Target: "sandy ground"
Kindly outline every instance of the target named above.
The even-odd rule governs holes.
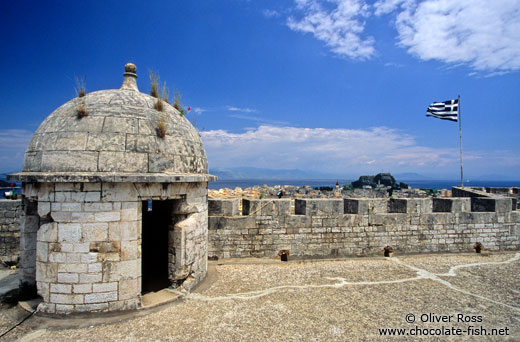
[[[213,276],[194,293],[185,294],[177,301],[152,310],[136,312],[116,317],[93,317],[54,319],[33,316],[1,339],[7,341],[171,341],[370,341],[378,340],[399,341],[433,340],[474,341],[520,341],[520,252],[496,253],[487,257],[474,254],[445,254],[400,256],[391,258],[364,258],[290,262],[286,263],[270,260],[235,260],[211,262]],[[0,313],[0,333],[14,325],[27,314],[17,307],[9,308],[4,306]],[[405,337],[385,337],[380,335],[381,328],[404,328]],[[489,334],[494,329],[507,336],[470,336],[484,329]],[[461,336],[446,336],[447,330],[457,329],[461,330]],[[411,319],[414,315],[415,322],[407,323],[406,318]],[[431,321],[436,318],[450,322]],[[409,334],[423,334],[419,338]]]

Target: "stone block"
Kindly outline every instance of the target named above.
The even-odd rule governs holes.
[[[63,242],[79,242],[81,239],[81,224],[77,223],[59,223],[58,226],[58,241]]]
[[[71,222],[72,213],[71,212],[53,211],[50,213],[52,219],[56,222]],[[60,207],[61,209],[61,205],[60,203]]]
[[[254,216],[244,216],[222,217],[213,216],[208,218],[209,220],[208,229],[216,230],[223,229],[234,230],[243,229],[256,228],[256,221]]]
[[[252,200],[244,199],[242,201],[242,214],[245,215],[268,216],[281,216],[290,214],[291,204],[291,199],[256,199]]]
[[[119,283],[119,298],[120,300],[124,300],[134,298],[138,296],[141,292],[141,288],[139,279],[128,279],[126,280],[121,280]]]
[[[175,155],[171,154],[159,154],[155,153],[153,154],[149,154],[148,164],[148,168],[149,172],[163,172],[174,171],[178,170],[176,162],[178,160]]]
[[[138,239],[138,235],[140,231],[140,225],[138,221],[134,221],[132,222],[113,222],[109,223],[109,239],[112,241],[137,240]]]
[[[50,302],[57,304],[82,304],[84,299],[83,295],[77,294],[57,294],[51,293],[50,296]]]
[[[39,201],[38,204],[38,215],[41,217],[45,216],[49,214],[51,209],[51,205],[50,202]]]
[[[106,117],[104,122],[103,129],[103,133],[129,133],[138,134],[138,123],[137,119],[133,118],[115,117]]]
[[[514,199],[510,198],[499,198],[495,199],[495,211],[498,212],[504,213],[505,212],[511,212],[515,207],[516,209],[516,203],[514,207],[513,204]]]
[[[344,214],[362,214],[366,215],[367,214],[378,213],[378,214],[387,212],[387,199],[344,199]]]
[[[91,293],[92,291],[92,284],[86,283],[88,284],[73,284],[72,287],[72,293],[79,294]]]
[[[312,226],[312,221],[310,216],[298,215],[290,215],[285,218],[285,226],[288,228],[308,228]]]
[[[410,220],[409,215],[405,214],[397,214],[376,214],[368,216],[368,221],[369,225],[373,225],[380,226],[378,225],[387,226],[405,226],[410,224]]]
[[[101,193],[100,191],[93,191],[91,192],[72,192],[71,195],[71,201],[76,202],[95,202],[100,201]]]
[[[133,279],[137,278],[141,275],[141,271],[140,267],[138,267],[139,264],[137,260],[130,260],[126,261],[122,261],[118,263],[112,265],[116,265],[115,270],[114,270],[117,274],[121,280],[128,279]]]
[[[96,304],[86,304],[74,305],[74,309],[77,311],[82,312],[104,311],[109,308],[109,304],[107,303],[98,303]]]
[[[79,283],[97,283],[102,281],[102,274],[100,273],[82,273],[84,274],[79,274],[79,278],[77,282],[79,281]]]
[[[87,264],[69,264],[65,263],[63,264],[59,264],[58,267],[58,273],[86,273],[87,271]]]
[[[72,285],[68,284],[50,284],[50,292],[53,293],[71,294],[72,292]]]
[[[233,199],[208,199],[208,216],[239,216],[239,211],[238,209],[239,205],[239,201],[238,197]]]
[[[118,282],[107,282],[109,283],[105,283],[93,284],[93,291],[94,293],[105,292],[110,292],[117,291],[118,289]]]
[[[58,232],[57,223],[49,223],[41,225],[41,226],[37,233],[37,239],[38,241],[47,242],[57,242],[58,240]]]
[[[424,214],[420,216],[420,224],[431,225],[452,225],[456,224],[456,217],[450,213],[433,213],[431,214]]]
[[[48,260],[48,247],[50,245],[46,242],[42,242],[38,241],[37,243],[36,254],[36,260],[40,262],[47,262]]]
[[[133,184],[123,183],[103,183],[102,196],[103,200],[109,202],[137,201],[138,197],[138,194]]]
[[[62,203],[61,206],[61,210],[65,212],[79,212],[82,210],[81,207],[81,203]]]
[[[432,200],[428,198],[424,199],[420,198],[400,199],[391,198],[388,202],[388,213],[406,213],[415,214],[432,213]]]
[[[86,146],[86,150],[95,151],[115,151],[113,152],[121,151],[119,152],[125,151],[125,145],[126,135],[112,132],[110,133],[105,133],[91,132],[88,134],[88,138]]]
[[[144,172],[142,173],[148,172],[148,153],[124,152],[99,152],[99,172],[111,172],[115,171],[122,172]]]
[[[88,264],[88,272],[91,273],[95,273],[102,272],[102,263],[94,263],[92,264]]]
[[[94,213],[84,212],[72,212],[70,218],[70,222],[78,223],[83,222],[93,222],[94,220]]]
[[[140,213],[137,208],[124,208],[124,205],[123,207],[120,211],[121,221],[135,221],[140,219]],[[130,202],[130,203],[134,204],[138,204],[135,202]],[[128,202],[126,202],[121,203],[124,204]]]
[[[298,215],[321,216],[325,216],[330,215],[335,216],[344,214],[344,203],[343,199],[295,199],[295,214]]]
[[[93,212],[100,211],[111,211],[112,209],[112,203],[108,202],[96,202],[92,203],[85,203],[83,206],[83,211],[86,212],[95,211]]]
[[[98,152],[76,151],[42,151],[41,170],[43,172],[61,171],[76,172],[74,171],[93,172],[98,171]]]
[[[75,273],[58,273],[57,278],[59,283],[77,283],[79,279],[79,275]]]
[[[89,242],[84,242],[82,243],[74,243],[73,250],[74,253],[88,253],[90,244]]]
[[[121,241],[121,260],[130,260],[137,259],[138,257],[138,243],[135,239],[134,241]]]
[[[96,222],[113,222],[120,221],[121,219],[121,215],[120,211],[110,211],[108,212],[96,212],[94,217]]]
[[[471,197],[471,211],[474,212],[492,212],[496,211],[496,199],[492,198],[480,197]]]
[[[88,242],[106,241],[108,238],[108,223],[104,222],[98,223],[82,223],[82,235],[83,241]]]
[[[462,224],[475,224],[496,223],[497,221],[497,217],[496,213],[492,212],[474,212],[464,213],[464,212],[459,214],[459,223]]]

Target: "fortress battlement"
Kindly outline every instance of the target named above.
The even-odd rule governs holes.
[[[238,257],[277,257],[279,250],[290,250],[291,256],[304,257],[341,256],[352,256],[380,254],[383,247],[390,244],[397,253],[442,252],[454,252],[471,251],[474,243],[479,241],[491,250],[519,249],[520,245],[520,211],[516,210],[516,199],[496,194],[484,193],[467,188],[453,188],[454,193],[460,197],[445,198],[363,199],[356,198],[334,199],[294,199],[294,206],[291,199],[242,199],[242,213],[239,212],[240,199],[209,199],[209,256],[221,258]]]

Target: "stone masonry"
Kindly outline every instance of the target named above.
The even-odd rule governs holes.
[[[0,260],[4,262],[17,262],[19,258],[20,232],[20,222],[21,200],[8,200],[2,199],[0,202]]]
[[[470,251],[475,242],[479,241],[492,250],[520,249],[520,211],[512,210],[512,198],[474,198],[379,199],[295,199],[293,214],[290,199],[243,200],[243,215],[237,215],[239,199],[209,200],[209,257],[227,258],[232,257],[277,257],[279,250],[289,250],[292,256],[304,257],[335,256],[352,256],[380,254],[383,247],[390,244],[396,252],[402,253]]]
[[[207,182],[217,178],[208,174],[206,153],[198,132],[178,109],[160,99],[138,92],[136,66],[129,62],[125,67],[123,85],[118,89],[96,91],[70,100],[51,113],[38,128],[27,147],[21,172],[8,176],[8,180],[22,181],[22,204],[20,212],[20,261],[22,282],[36,287],[43,300],[38,310],[49,313],[66,313],[88,311],[108,311],[134,309],[140,307],[142,292],[157,291],[169,286],[182,286],[189,289],[203,279],[207,272]]]
[[[143,200],[182,199],[174,210],[183,216],[172,229],[171,236],[174,251],[171,275],[172,281],[190,277],[196,283],[205,277],[207,265],[207,188],[204,184],[187,183],[169,184],[164,187],[160,184],[134,183],[57,183],[36,185],[25,184],[23,190],[27,201],[37,203],[36,221],[39,221],[36,236],[35,261],[37,289],[44,301],[40,306],[41,311],[53,313],[65,313],[75,311],[116,310],[137,308],[140,304],[141,286],[141,214]],[[30,251],[24,269],[25,280],[31,283]],[[173,237],[183,240],[174,245]]]

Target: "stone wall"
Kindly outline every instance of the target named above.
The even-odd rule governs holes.
[[[20,246],[20,222],[21,200],[12,200],[0,199],[0,260],[4,262],[18,262],[20,251],[19,244]]]
[[[433,252],[451,252],[471,250],[474,243],[479,241],[492,250],[518,249],[520,245],[520,211],[513,211],[513,200],[509,198],[467,198],[386,199],[295,199],[293,213],[290,199],[243,200],[243,215],[237,215],[239,199],[209,200],[209,257],[227,258],[232,257],[276,257],[280,250],[290,250],[291,256],[346,256],[379,254],[384,246],[391,245],[399,253]]]
[[[51,313],[62,313],[99,310],[106,311],[132,309],[141,305],[141,236],[142,200],[178,200],[174,210],[183,216],[172,227],[169,239],[179,242],[170,258],[176,269],[171,270],[172,276],[190,277],[193,284],[205,277],[207,269],[207,183],[167,183],[163,184],[133,183],[41,183],[23,185],[23,193],[28,203],[36,204],[36,212],[27,206],[25,210],[25,220],[28,237],[24,252],[28,255],[23,259],[24,281],[33,283],[35,274],[38,293],[44,298],[39,310]],[[31,257],[33,249],[29,244],[35,244],[35,256]],[[38,220],[36,224],[30,219],[34,214]],[[30,274],[34,263],[36,271]]]

